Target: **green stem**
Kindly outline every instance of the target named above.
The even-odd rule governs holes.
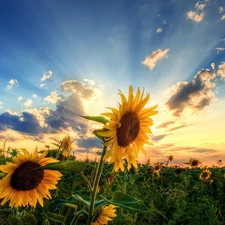
[[[99,183],[102,172],[104,164],[104,160],[103,159],[107,149],[106,145],[105,147],[104,145],[103,150],[101,156],[100,161],[97,168],[95,177],[93,187],[93,191],[91,195],[90,204],[90,206],[88,218],[88,224],[86,225],[91,225],[92,221],[92,218],[94,210],[94,205],[97,194],[98,189],[99,185]]]
[[[84,176],[83,172],[82,171],[79,175],[81,176],[88,186],[91,196],[93,191],[91,184],[88,179]]]

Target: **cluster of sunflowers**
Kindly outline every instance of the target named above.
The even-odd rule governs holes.
[[[139,86],[135,95],[133,92],[133,88],[130,84],[129,88],[128,99],[120,90],[121,103],[119,103],[118,108],[108,108],[112,111],[101,114],[104,118],[104,125],[101,130],[96,130],[94,133],[103,140],[103,149],[93,186],[91,188],[91,194],[89,211],[87,225],[102,225],[106,224],[116,216],[116,205],[110,204],[102,206],[98,211],[94,211],[94,204],[96,199],[97,191],[103,165],[106,160],[114,164],[113,170],[116,172],[125,170],[123,158],[126,158],[128,170],[132,167],[137,168],[138,151],[145,153],[144,144],[153,145],[149,140],[149,136],[152,132],[150,128],[153,124],[153,120],[149,117],[157,114],[157,105],[149,108],[144,107],[149,100],[150,94],[144,95],[144,91],[141,92]],[[35,208],[38,202],[43,208],[44,204],[43,199],[51,199],[50,190],[57,189],[57,182],[62,178],[63,174],[59,170],[41,169],[46,165],[59,162],[59,160],[47,156],[48,150],[39,154],[37,147],[31,155],[25,148],[17,152],[10,162],[0,166],[0,171],[5,175],[0,181],[0,192],[1,206],[9,202],[9,207],[16,209],[28,206]],[[68,136],[57,143],[62,150],[62,156],[66,159],[70,156],[71,150],[71,138]]]

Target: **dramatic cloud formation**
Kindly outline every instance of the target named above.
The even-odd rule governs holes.
[[[55,104],[62,100],[63,98],[64,100],[64,96],[60,95],[57,94],[55,90],[54,92],[53,92],[43,100],[46,101],[46,102]]]
[[[156,65],[157,63],[160,59],[168,57],[167,54],[169,52],[169,48],[165,49],[164,51],[160,49],[156,50],[157,51],[152,52],[152,54],[146,57],[144,61],[142,61],[142,64],[148,67],[152,70]]]
[[[176,116],[180,116],[184,109],[190,109],[195,112],[201,110],[210,104],[211,101],[215,99],[215,96],[213,91],[211,90],[215,87],[215,83],[213,81],[216,75],[215,73],[208,70],[202,70],[196,75],[192,81],[188,82],[179,82],[173,87],[171,91],[172,91],[168,101],[166,102],[166,106],[167,106],[169,110],[173,111],[173,115]]]
[[[14,85],[18,85],[18,81],[16,79],[12,79],[8,82],[7,89],[11,89]]]
[[[92,89],[89,87],[85,87],[83,83],[79,81],[75,80],[66,80],[68,81],[64,81],[61,85],[61,89],[64,91],[71,91],[77,93],[84,98],[87,99],[92,97],[94,93],[93,89]]]
[[[187,18],[193,20],[193,21],[198,23],[202,21],[204,16],[204,12],[203,11],[206,5],[204,4],[199,3],[201,2],[197,2],[195,5],[195,9],[193,12],[192,10],[188,12],[187,13]]]

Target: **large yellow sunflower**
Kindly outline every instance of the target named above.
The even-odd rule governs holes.
[[[47,170],[33,170],[39,167],[43,166],[49,163],[51,163],[59,161],[54,159],[45,157],[47,155],[47,151],[40,155],[39,156],[36,148],[32,155],[26,149],[22,149],[23,153],[17,152],[16,156],[12,158],[12,162],[10,162],[5,165],[1,165],[0,168],[1,171],[7,174],[0,182],[0,198],[3,198],[1,205],[4,205],[10,199],[9,206],[17,208],[21,206],[31,206],[35,207],[38,201],[42,207],[43,205],[43,198],[51,199],[51,196],[49,190],[52,189],[56,189],[57,180],[58,181],[62,175],[59,171]]]
[[[109,221],[112,221],[112,217],[113,218],[117,216],[116,214],[116,210],[117,206],[110,204],[109,206],[105,206],[100,209],[100,211],[94,220],[95,221],[91,224],[94,225],[104,225],[108,224]]]
[[[133,94],[133,88],[130,84],[129,89],[128,100],[120,90],[119,93],[121,99],[121,105],[119,102],[119,108],[108,108],[113,112],[104,113],[101,115],[108,117],[109,121],[104,127],[106,131],[98,132],[101,136],[105,137],[105,141],[104,145],[109,147],[109,149],[106,153],[104,159],[110,158],[110,162],[114,162],[114,171],[118,171],[120,168],[124,172],[123,157],[126,157],[128,164],[128,169],[132,168],[131,167],[131,163],[137,169],[137,163],[138,153],[140,149],[145,155],[144,144],[153,145],[149,140],[148,134],[152,133],[150,126],[154,124],[150,117],[158,113],[155,110],[158,105],[148,108],[144,108],[150,97],[150,94],[147,94],[144,98],[144,92],[145,91],[141,92],[139,86],[137,90],[136,95]]]

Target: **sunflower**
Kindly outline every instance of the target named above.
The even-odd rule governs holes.
[[[109,119],[108,123],[104,127],[105,131],[99,132],[97,133],[106,139],[104,145],[109,147],[109,149],[106,153],[104,159],[110,158],[110,162],[114,162],[114,168],[113,168],[116,172],[120,169],[124,172],[123,158],[126,157],[128,165],[128,170],[130,169],[132,164],[137,169],[137,163],[138,153],[140,149],[145,155],[144,144],[152,145],[147,134],[153,134],[150,128],[153,124],[153,120],[149,117],[158,113],[155,110],[158,105],[148,108],[144,109],[144,108],[150,97],[150,94],[147,94],[144,98],[144,92],[141,93],[139,86],[135,96],[133,93],[133,88],[130,84],[129,89],[128,100],[120,90],[119,93],[121,99],[121,105],[119,102],[119,108],[109,108],[111,112],[104,113],[101,115],[108,117]]]
[[[162,166],[160,163],[157,163],[154,167],[154,173],[158,175],[159,177],[160,173]]]
[[[92,225],[103,225],[108,224],[109,221],[112,221],[112,217],[113,218],[117,216],[115,212],[116,212],[116,210],[117,206],[110,204],[109,206],[105,206],[101,208],[99,212],[98,212],[96,217],[92,223]]]
[[[205,181],[209,180],[210,176],[211,176],[211,172],[207,169],[203,170],[199,177],[201,180]]]
[[[201,163],[198,159],[194,159],[192,157],[189,161],[189,165],[193,168],[194,168],[198,167]]]
[[[43,198],[51,199],[51,196],[48,190],[57,189],[56,184],[62,175],[59,171],[47,170],[33,170],[50,163],[59,161],[54,159],[45,157],[47,155],[47,151],[38,156],[37,147],[33,153],[34,154],[30,154],[26,149],[22,149],[23,155],[18,151],[16,156],[12,158],[12,162],[10,162],[5,165],[1,165],[0,168],[1,171],[7,174],[0,182],[0,198],[3,198],[1,205],[4,205],[10,199],[9,206],[17,208],[21,206],[27,206],[29,205],[35,207],[38,201],[42,207],[43,205]]]
[[[72,144],[71,137],[68,135],[62,139],[63,140],[59,142],[61,142],[62,154],[63,156],[68,158],[70,154],[72,148]]]
[[[168,161],[172,162],[171,161],[175,158],[174,157],[173,155],[169,155],[168,157]]]

